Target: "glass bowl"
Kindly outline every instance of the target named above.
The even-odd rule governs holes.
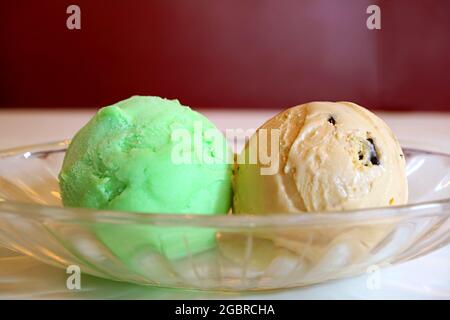
[[[64,268],[70,265],[78,265],[82,272],[113,280],[160,286],[233,291],[276,289],[308,285],[359,274],[381,267],[406,261],[423,255],[450,242],[450,155],[432,150],[413,142],[402,142],[407,162],[407,172],[410,190],[410,205],[343,212],[292,214],[279,214],[268,216],[219,216],[131,213],[68,208],[62,208],[57,178],[68,142],[58,142],[0,151],[0,244],[50,264]]]

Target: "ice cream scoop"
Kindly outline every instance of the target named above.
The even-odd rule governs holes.
[[[136,96],[101,109],[74,137],[67,151],[59,177],[62,199],[64,206],[151,213],[198,214],[226,214],[230,207],[232,195],[231,184],[230,152],[225,138],[207,118],[174,100],[169,100],[156,97]],[[211,230],[196,230],[148,226],[112,225],[96,226],[96,232],[105,243],[118,256],[127,260],[137,256],[137,252],[130,252],[128,248],[151,248],[171,258],[183,257],[189,252],[196,252],[214,245],[215,235]]]
[[[351,102],[312,102],[285,110],[263,124],[251,138],[238,158],[234,179],[234,213],[263,214],[347,210],[405,204],[408,196],[408,188],[405,170],[405,160],[401,147],[389,127],[378,117],[366,109]],[[252,164],[251,159],[263,149],[276,154],[275,159],[277,170],[269,174],[261,170],[269,165],[262,162],[260,157]]]

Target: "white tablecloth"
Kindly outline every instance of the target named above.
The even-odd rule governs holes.
[[[361,276],[303,288],[259,293],[216,293],[197,291],[159,288],[142,286],[105,280],[85,275],[81,279],[81,290],[68,290],[66,286],[67,275],[64,270],[54,268],[15,252],[0,247],[0,299],[33,298],[77,299],[82,298],[165,299],[322,299],[380,298],[395,299],[403,298],[416,299],[450,299],[450,245],[423,257],[398,265],[381,269],[378,286],[371,285],[370,274]],[[0,110],[0,149],[70,138],[93,114],[95,110],[79,111],[24,111]],[[450,114],[393,114],[381,113],[380,116],[385,119],[401,139],[421,141],[430,144],[433,148],[450,151]],[[221,129],[232,128],[256,128],[277,111],[204,111]]]

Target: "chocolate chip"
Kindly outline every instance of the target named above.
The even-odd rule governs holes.
[[[336,125],[336,122],[333,116],[331,116],[328,118],[328,122],[332,124],[333,126]]]
[[[372,138],[368,138],[367,140],[370,144],[371,145],[370,154],[370,161],[372,164],[373,165],[380,165],[380,160],[379,162],[377,151],[374,142]]]
[[[371,163],[374,165],[380,165],[380,163],[377,157],[376,156],[372,156],[370,159]]]

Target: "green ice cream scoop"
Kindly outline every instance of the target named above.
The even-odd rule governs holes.
[[[206,117],[182,105],[176,100],[168,100],[157,97],[136,96],[101,109],[74,137],[68,148],[59,177],[63,206],[152,213],[197,214],[226,214],[231,205],[231,153],[225,138]],[[137,226],[104,224],[95,228],[97,234],[111,250],[120,258],[128,260],[139,254],[136,250],[153,250],[170,258],[178,258],[210,248],[216,243],[214,230],[174,227],[169,228],[146,225]]]

